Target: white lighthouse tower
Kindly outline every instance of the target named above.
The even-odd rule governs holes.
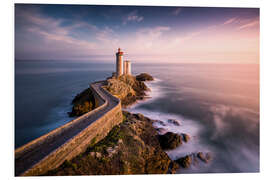
[[[122,49],[118,48],[118,52],[116,54],[116,76],[118,77],[122,75],[123,73],[123,55],[124,53],[120,50]]]

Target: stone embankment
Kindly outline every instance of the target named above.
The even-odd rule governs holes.
[[[106,81],[102,81],[89,85],[95,97],[99,102],[100,106],[89,112],[58,128],[42,136],[15,150],[15,175],[38,175],[47,172],[48,170],[56,168],[66,160],[70,160],[80,153],[85,151],[90,142],[95,143],[104,138],[112,128],[123,120],[120,100],[112,95],[106,90],[102,88],[105,85]]]
[[[65,161],[61,166],[42,175],[49,176],[58,176],[65,175],[63,176],[78,175],[109,175],[132,174],[159,174],[174,173],[177,167],[179,167],[177,163],[170,159],[166,152],[162,150],[157,137],[158,135],[156,129],[151,125],[154,121],[140,114],[132,114],[126,111],[123,111],[123,122],[113,128],[105,138],[94,145],[90,144],[88,149],[71,160],[69,161]]]

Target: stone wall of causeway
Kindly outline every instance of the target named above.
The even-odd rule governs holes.
[[[43,174],[49,170],[56,168],[62,164],[65,160],[69,160],[73,158],[79,154],[85,151],[90,144],[94,144],[103,139],[114,126],[118,124],[123,121],[122,113],[121,104],[120,100],[109,93],[109,92],[102,88],[98,88],[93,84],[90,86],[93,91],[95,96],[98,100],[101,105],[92,111],[60,127],[41,137],[34,140],[22,147],[16,149],[15,154],[15,167],[16,165],[16,159],[18,158],[28,151],[43,143],[47,140],[52,137],[60,134],[64,131],[68,131],[70,128],[74,128],[76,124],[87,119],[88,117],[93,116],[97,113],[101,111],[106,111],[103,115],[99,117],[88,126],[77,134],[77,135],[71,138],[59,147],[52,152],[47,155],[42,159],[31,167],[19,175],[27,176],[31,176]],[[110,103],[115,105],[108,109]],[[105,95],[110,97],[109,99],[103,96]]]

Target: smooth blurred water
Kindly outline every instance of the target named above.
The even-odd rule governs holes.
[[[210,172],[259,172],[259,65],[190,64],[144,64],[132,63],[132,70],[134,75],[143,72],[151,73],[157,80],[148,84],[153,91],[149,95],[153,97],[128,109],[133,112],[140,112],[151,118],[166,122],[164,129],[178,133],[188,133],[191,137],[191,141],[171,151],[167,152],[171,158],[175,159],[194,152],[211,152],[213,159],[210,164],[200,164],[189,169],[179,171],[179,173]],[[111,75],[114,70],[115,64],[106,64],[75,61],[15,61],[15,146],[17,147],[26,143],[71,120],[66,113],[71,110],[71,100],[79,92],[88,87],[88,84],[96,80],[101,80]],[[171,118],[178,120],[182,126],[174,126],[166,121]],[[159,128],[159,124],[154,124]]]
[[[103,80],[110,75],[114,68],[113,64],[92,63],[80,61],[76,62],[72,61],[15,61],[15,147],[18,147],[66,123],[73,119],[68,117],[67,112],[71,111],[71,102],[75,95],[85,89],[88,88],[90,83],[97,80]]]
[[[191,166],[191,168],[184,170],[179,170],[178,173],[236,172],[259,172],[259,65],[197,64],[172,64],[168,65],[146,65],[135,68],[138,72],[142,70],[150,73],[159,80],[148,84],[152,90],[150,94],[152,100],[139,103],[128,110],[142,113],[151,118],[163,121],[166,125],[165,127],[155,122],[155,126],[160,127],[172,132],[179,133],[188,133],[191,137],[191,141],[182,145],[175,149],[167,152],[172,159],[176,159],[192,153],[200,152],[210,152],[213,158],[211,162],[207,164],[201,163]],[[181,126],[176,126],[168,123],[168,119],[174,119],[180,122]]]

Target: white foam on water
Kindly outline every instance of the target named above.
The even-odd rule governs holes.
[[[179,134],[184,133],[190,136],[190,140],[187,143],[183,142],[183,144],[176,148],[172,150],[166,151],[170,158],[174,160],[179,159],[177,158],[183,157],[190,154],[200,152],[211,152],[211,148],[200,140],[199,134],[203,127],[202,125],[193,120],[180,115],[160,112],[148,110],[140,107],[141,104],[146,104],[150,103],[163,96],[165,93],[159,85],[158,83],[162,80],[155,80],[157,81],[145,83],[152,90],[148,94],[151,98],[147,100],[143,101],[139,101],[137,104],[126,109],[132,113],[140,113],[147,117],[157,121],[152,125],[156,128],[163,128],[167,132],[171,132]],[[206,164],[205,163],[201,164],[202,163],[197,163],[194,167],[193,166],[189,170],[185,170],[184,173],[200,171],[203,170],[199,167]],[[167,121],[170,119],[177,121],[180,125],[178,126]]]
[[[142,100],[140,100],[136,103],[132,105],[125,109],[123,110],[128,110],[133,109],[139,106],[140,105],[144,104],[148,104],[158,99],[159,98],[163,97],[165,93],[160,86],[159,83],[163,81],[162,80],[155,78],[155,80],[153,81],[148,81],[144,82],[146,85],[150,90],[151,91],[146,91],[146,99]]]
[[[158,112],[151,111],[140,108],[136,108],[134,109],[130,109],[128,110],[132,113],[140,113],[147,117],[151,118],[149,119],[157,120],[158,121],[152,124],[156,128],[162,128],[167,132],[171,132],[175,133],[180,134],[184,133],[190,136],[191,139],[186,143],[184,143],[175,149],[167,151],[166,151],[170,158],[174,160],[192,153],[203,152],[211,152],[211,148],[207,145],[202,143],[200,140],[199,134],[202,129],[202,125],[190,119],[188,119],[182,116],[173,114],[169,114]],[[169,118],[175,120],[181,124],[178,126],[168,122]],[[158,122],[159,121],[163,122],[162,124]]]

